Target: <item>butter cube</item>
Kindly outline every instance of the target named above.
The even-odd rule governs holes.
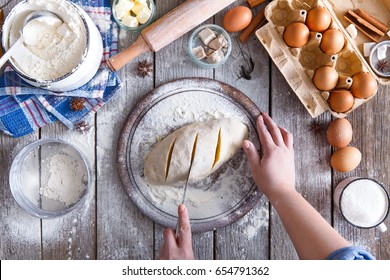
[[[199,37],[205,45],[207,45],[213,40],[217,38],[214,32],[209,28],[204,28],[206,29],[201,30],[198,35]]]
[[[147,7],[143,7],[137,14],[137,19],[140,24],[144,24],[145,23],[150,19],[151,15],[151,10]]]
[[[119,0],[117,4],[114,6],[114,10],[117,18],[121,20],[124,16],[129,15],[134,6],[134,2],[133,1],[125,0]]]
[[[192,52],[196,58],[200,59],[198,60],[205,58],[207,56],[203,47],[201,46],[199,46],[194,48],[193,47]]]
[[[207,62],[210,64],[215,64],[221,61],[224,57],[224,53],[220,50],[214,52],[209,56],[207,58]]]
[[[208,45],[211,49],[216,50],[220,50],[222,48],[227,46],[227,41],[225,37],[221,34],[219,34],[217,38],[210,42]]]
[[[133,8],[131,10],[134,14],[138,15],[139,12],[146,7],[147,8],[149,7],[145,4],[140,3],[136,2],[135,2]]]
[[[127,26],[130,27],[136,27],[140,24],[139,23],[136,17],[134,17],[130,15],[126,15],[126,16],[122,18],[122,23]]]

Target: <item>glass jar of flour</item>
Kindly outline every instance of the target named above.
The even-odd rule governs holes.
[[[336,206],[345,219],[351,224],[357,227],[364,228],[370,228],[377,227],[381,232],[385,232],[387,228],[383,222],[386,218],[389,212],[389,208],[390,200],[387,192],[383,186],[375,180],[367,178],[350,177],[340,182],[335,189],[334,196],[334,201]]]
[[[6,51],[21,37],[24,45],[9,59],[9,64],[24,81],[33,86],[60,92],[73,90],[78,88],[90,81],[96,73],[100,65],[103,53],[103,45],[100,33],[91,19],[81,7],[67,0],[49,0],[45,1],[35,0],[25,0],[16,5],[11,11],[4,22],[2,38],[2,43]],[[60,19],[54,20],[44,17],[32,20],[25,24],[24,19],[33,12],[42,10],[54,13]]]

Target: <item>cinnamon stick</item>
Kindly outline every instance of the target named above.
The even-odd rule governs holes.
[[[245,28],[241,34],[240,34],[239,38],[242,43],[246,43],[249,39],[255,32],[258,29],[266,22],[265,14],[264,13],[264,9],[262,9],[258,14],[251,22],[246,29]]]
[[[357,9],[356,9],[355,13],[362,18],[380,30],[384,33],[386,33],[389,29],[389,27],[384,23],[380,21],[371,15],[367,13],[359,8]]]
[[[248,5],[252,8],[254,8],[267,1],[265,0],[247,0]]]
[[[371,30],[381,36],[383,36],[386,34],[379,29],[361,17],[352,11],[350,9],[347,13],[352,16],[352,17],[356,19],[357,22]]]
[[[350,23],[354,24],[358,30],[359,30],[368,37],[372,40],[378,43],[380,39],[384,34],[384,33],[360,17],[350,10],[344,15],[344,19]]]

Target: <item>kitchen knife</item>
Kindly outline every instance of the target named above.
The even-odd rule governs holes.
[[[147,52],[156,52],[166,46],[209,18],[235,1],[236,0],[188,0],[171,11],[141,31],[140,35],[133,45],[114,56],[108,59],[107,63],[109,68],[113,71],[116,71],[120,69],[126,64],[136,57]]]
[[[184,188],[184,190],[181,204],[184,204],[186,196],[188,184],[190,177],[191,171],[193,164],[193,159],[191,159],[191,161],[188,174]],[[178,218],[176,226],[176,238],[178,237],[179,231],[179,218]]]

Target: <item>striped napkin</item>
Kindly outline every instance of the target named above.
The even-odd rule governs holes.
[[[6,134],[15,137],[20,137],[28,134],[46,125],[59,120],[69,128],[74,129],[87,118],[97,112],[104,104],[110,100],[121,86],[121,83],[116,73],[110,71],[107,67],[106,62],[108,58],[117,53],[118,31],[118,27],[111,19],[111,15],[110,0],[80,0],[78,1],[71,1],[83,8],[97,26],[101,34],[103,41],[103,52],[102,61],[99,70],[89,83],[75,90],[62,93],[60,97],[57,93],[33,87],[27,84],[13,71],[11,67],[7,66],[4,73],[0,77],[0,130]],[[82,108],[77,110],[71,108],[77,98],[82,101]]]

